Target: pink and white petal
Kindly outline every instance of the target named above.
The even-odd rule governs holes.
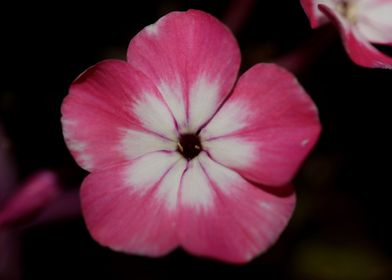
[[[211,157],[219,162],[223,163],[227,166],[233,167],[234,165],[238,169],[246,169],[250,167],[250,162],[255,161],[255,157],[258,154],[257,147],[253,142],[247,139],[234,136],[228,136],[226,137],[217,138],[203,142],[203,148]]]
[[[89,175],[82,184],[81,195],[82,211],[88,228],[94,239],[102,245],[117,251],[148,256],[160,256],[166,254],[175,248],[178,244],[176,229],[177,213],[177,195],[181,178],[186,166],[186,161],[176,153],[169,153],[157,152],[138,158],[130,164],[121,165],[104,170],[95,172]]]
[[[31,176],[21,187],[5,204],[1,209],[0,214],[0,227],[12,225],[16,224],[22,220],[29,218],[38,213],[51,203],[57,198],[61,191],[59,184],[58,184],[56,175],[51,171],[40,171]]]
[[[181,245],[188,251],[196,255],[213,258],[232,263],[244,263],[249,261],[266,250],[277,240],[291,216],[295,205],[295,195],[292,190],[287,194],[280,197],[266,192],[245,180],[235,172],[212,161],[205,154],[201,154],[197,159],[190,162],[181,183],[179,207],[180,207],[179,222],[179,236]]]
[[[134,159],[145,154],[156,151],[175,151],[177,148],[177,142],[163,138],[156,135],[135,130],[124,130],[123,132],[120,149],[120,152],[124,153],[129,160]]]
[[[384,44],[392,44],[392,2],[389,0],[377,0],[375,1],[362,1],[358,2],[359,8],[357,23],[357,27],[360,33],[368,40],[373,43]]]
[[[377,50],[374,46],[372,46],[364,36],[360,33],[358,29],[349,24],[342,16],[337,13],[330,7],[326,5],[319,5],[320,9],[339,27],[340,32],[344,46],[347,52],[350,57],[357,65],[365,67],[374,68],[381,68],[392,69],[392,57],[390,57]]]
[[[312,28],[314,29],[319,27],[325,24],[329,21],[327,17],[318,9],[317,5],[320,3],[331,3],[334,1],[330,0],[300,0],[301,4],[310,22]]]
[[[181,132],[194,132],[211,117],[228,94],[235,81],[240,63],[240,52],[236,40],[228,28],[211,15],[198,10],[190,10],[185,12],[172,12],[161,18],[156,23],[146,27],[131,40],[128,50],[128,61],[132,66],[141,71],[152,80],[164,97],[177,121],[178,126]]]
[[[117,60],[100,62],[87,70],[76,79],[70,89],[69,94],[64,100],[61,108],[63,132],[66,143],[78,164],[83,168],[89,171],[100,169],[126,160],[130,160],[142,154],[158,150],[172,150],[175,144],[171,139],[175,139],[177,134],[173,117],[159,93],[149,80],[141,73],[133,69],[128,63]],[[141,150],[135,151],[136,147]]]
[[[211,157],[218,162],[234,170],[248,179],[268,186],[280,186],[289,182],[293,177],[306,156],[317,141],[321,128],[316,107],[312,100],[298,83],[295,77],[285,69],[273,64],[258,64],[246,72],[239,80],[232,94],[220,110],[200,133],[204,148]]]

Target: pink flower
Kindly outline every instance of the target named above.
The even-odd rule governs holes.
[[[79,165],[92,173],[84,180],[81,189],[82,210],[88,228],[94,239],[103,245],[118,251],[151,256],[161,256],[180,246],[194,254],[236,263],[247,262],[274,243],[288,222],[295,205],[295,196],[289,183],[298,168],[317,140],[320,128],[316,107],[292,75],[283,69],[271,64],[258,64],[246,72],[233,88],[240,63],[239,47],[230,31],[215,18],[201,11],[190,10],[186,12],[171,12],[156,23],[145,28],[130,41],[127,62],[116,60],[103,61],[85,71],[72,85],[62,107],[62,121],[64,136],[68,147]]]
[[[372,44],[392,45],[392,0],[301,0],[301,3],[310,21],[312,27],[316,28],[330,20],[336,24],[339,28],[344,45],[347,52],[353,61],[360,66],[376,68],[392,68],[392,58],[377,50]]]

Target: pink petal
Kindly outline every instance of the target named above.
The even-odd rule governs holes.
[[[14,196],[3,206],[0,212],[0,226],[15,224],[19,222],[23,219],[29,218],[33,215],[40,211],[56,199],[60,192],[60,189],[55,174],[50,171],[41,171],[28,179],[28,181],[24,183]]]
[[[333,2],[330,0],[301,0],[301,5],[309,19],[312,28],[317,28],[322,25],[328,22],[328,18],[322,13],[319,10],[317,6],[320,3],[326,3]]]
[[[357,27],[361,34],[368,40],[373,43],[384,44],[392,44],[392,2],[389,0],[375,0],[371,1],[364,1],[357,3],[360,7],[360,12],[358,16]]]
[[[129,164],[122,165],[95,172],[89,175],[82,184],[81,195],[82,209],[86,224],[94,239],[102,245],[107,246],[114,250],[141,255],[158,256],[166,254],[177,246],[176,225],[176,215],[177,194],[182,173],[186,167],[186,161],[177,153],[154,152],[141,157]]]
[[[198,158],[190,162],[182,181],[180,195],[179,236],[181,244],[186,250],[194,254],[233,263],[245,263],[266,250],[277,240],[292,214],[295,204],[295,196],[292,189],[282,196],[277,196],[267,192],[251,184],[236,173],[209,159],[205,154],[201,154]]]
[[[128,62],[137,69],[141,71],[149,77],[159,89],[174,115],[181,132],[194,132],[211,117],[229,92],[235,81],[240,62],[240,52],[235,39],[227,27],[210,15],[200,11],[190,10],[186,12],[173,12],[168,14],[155,23],[143,29],[130,43],[128,51]]]
[[[103,168],[127,160],[131,160],[141,155],[158,150],[176,150],[176,145],[173,141],[177,136],[174,120],[162,98],[149,79],[139,72],[133,69],[128,63],[116,60],[102,62],[88,69],[72,84],[69,94],[64,100],[62,107],[62,121],[64,137],[68,147],[79,165],[85,169],[90,171]]]
[[[272,64],[258,64],[246,72],[239,80],[232,95],[207,126],[201,131],[200,135],[203,140],[203,147],[213,159],[226,166],[233,169],[246,178],[263,184],[272,186],[285,184],[291,180],[302,162],[317,141],[321,129],[316,106],[298,83],[294,76],[284,69]]]
[[[348,23],[340,14],[335,11],[330,7],[326,5],[319,5],[320,10],[322,11],[339,27],[344,46],[348,54],[353,61],[357,64],[364,67],[377,68],[383,68],[392,69],[392,58],[385,55],[379,51],[369,43],[367,39],[353,26]]]

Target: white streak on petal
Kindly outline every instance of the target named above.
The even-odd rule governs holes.
[[[245,187],[243,179],[239,174],[217,163],[206,156],[202,154],[199,158],[201,164],[206,171],[207,175],[214,183],[214,187],[219,189],[219,192],[223,192],[226,196],[230,196],[234,198],[242,196],[240,194],[247,191],[247,187]],[[266,201],[260,201],[259,205],[263,210],[266,214],[265,215],[274,217],[275,223],[277,224],[281,223],[285,223],[285,215],[281,215],[275,211],[274,205]],[[262,238],[261,233],[258,227],[248,227],[247,231],[252,234],[249,235],[258,238]],[[276,232],[274,232],[274,228],[267,228],[263,230],[262,234],[268,236],[269,239],[272,240],[276,237]],[[268,194],[266,194],[266,199],[268,199]],[[245,203],[242,200],[241,203]]]
[[[181,158],[180,154],[175,152],[171,153],[159,152],[148,154],[136,160],[126,171],[125,177],[126,179],[126,183],[132,190],[137,191],[143,193],[147,191],[156,185],[162,177],[173,165],[177,161]]]
[[[286,221],[286,216],[284,213],[280,213],[276,211],[276,209],[273,204],[271,204],[265,201],[261,201],[260,203],[259,201],[259,205],[263,210],[264,212],[268,212],[268,216],[269,215],[273,217],[276,224],[285,224],[287,220]],[[265,232],[266,234],[269,238],[273,238],[275,236],[274,232],[268,230],[268,231]]]
[[[78,161],[86,170],[90,170],[93,169],[93,162],[91,155],[85,152],[87,145],[86,143],[80,141],[70,140],[69,140],[67,145],[70,150],[78,153],[77,159],[78,157]]]
[[[250,109],[244,102],[236,101],[225,104],[204,129],[201,131],[200,136],[202,140],[227,135],[240,129],[246,126],[247,120],[252,114]]]
[[[176,142],[165,139],[156,135],[151,134],[144,132],[132,130],[124,130],[123,133],[124,135],[122,139],[121,144],[119,147],[119,152],[125,153],[128,159],[130,160],[145,154],[151,152],[163,150],[170,151],[176,151]]]
[[[71,119],[67,119],[63,117],[61,118],[61,122],[64,128],[66,128],[70,126],[76,126],[77,124],[77,122],[76,121]]]
[[[193,207],[198,210],[210,208],[213,204],[213,200],[214,196],[213,190],[197,158],[188,163],[188,167],[184,174],[183,179],[181,185],[181,194],[182,204]]]
[[[157,35],[158,33],[158,23],[154,23],[156,24],[152,24],[145,27],[146,32],[150,35]]]
[[[260,207],[265,210],[268,210],[269,211],[273,209],[270,203],[263,201],[261,202],[260,203]]]
[[[248,186],[244,185],[244,179],[237,173],[217,163],[204,154],[201,154],[200,158],[199,156],[200,163],[203,167],[211,181],[215,182],[214,187],[217,188],[226,195],[234,198],[242,196],[239,194],[248,191]],[[278,211],[277,213],[273,201],[267,196],[271,196],[265,192],[265,201],[259,201],[259,205],[263,210],[263,212],[266,212],[265,216],[272,216],[276,224],[282,223],[283,225],[286,221],[286,215],[281,215]],[[258,238],[262,238],[261,233],[258,227],[248,227],[247,230],[253,237]],[[274,232],[274,228],[267,228],[263,229],[262,234],[266,235],[272,241],[276,236],[276,232]],[[245,203],[242,200],[241,203]]]
[[[184,159],[180,159],[166,175],[163,179],[158,189],[156,194],[158,198],[164,200],[165,204],[169,210],[175,210],[177,206],[177,201],[178,193],[182,175],[187,165],[187,161]]]
[[[182,90],[179,82],[174,82],[170,85],[162,81],[157,87],[161,93],[175,118],[180,129],[186,126],[186,118],[185,105]],[[174,79],[177,81],[178,79]]]
[[[61,120],[62,123],[63,133],[65,140],[68,141],[73,138],[72,136],[72,132],[73,132],[75,128],[76,126],[77,128],[78,124],[75,120],[65,119],[64,116]],[[67,143],[68,145],[68,142]]]
[[[141,95],[143,97],[135,102],[132,109],[139,119],[144,126],[154,132],[164,136],[170,139],[176,139],[176,130],[173,119],[168,109],[162,100],[160,100],[152,94],[146,93]]]
[[[305,139],[301,141],[301,146],[305,147],[305,145],[306,147],[309,142],[309,139]]]
[[[238,174],[227,168],[226,168],[210,159],[210,158],[203,153],[199,156],[200,163],[206,171],[211,180],[216,183],[215,187],[219,188],[222,192],[229,195],[233,195],[233,192],[237,191],[239,186],[242,182]]]
[[[94,165],[92,157],[86,152],[87,146],[86,142],[75,140],[71,132],[76,130],[74,127],[78,127],[78,125],[77,121],[62,118],[63,133],[65,141],[66,141],[68,149],[75,153],[77,153],[77,160],[79,164],[83,166],[86,170],[92,170]]]
[[[204,76],[199,77],[196,81],[190,88],[189,103],[189,132],[196,132],[213,114],[218,106],[217,104],[218,100],[219,88],[218,80],[216,78],[215,82],[211,82]]]
[[[220,138],[216,138],[216,139],[203,142],[203,148],[215,159],[224,165],[230,166],[234,166],[238,168],[243,168],[252,164],[255,155],[257,154],[255,145],[250,141],[246,141],[238,137],[224,137]]]
[[[336,5],[339,0],[320,0],[316,1],[313,1],[314,3],[313,9],[316,17],[321,22],[319,23],[323,23],[329,21],[325,15],[318,9],[317,5],[319,4],[323,4],[327,5],[336,6]]]

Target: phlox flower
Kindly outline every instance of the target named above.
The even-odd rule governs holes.
[[[392,68],[392,57],[386,55],[378,50],[373,44],[386,45],[392,45],[392,0],[301,0],[302,6],[310,21],[312,27],[316,28],[330,20],[338,26],[346,50],[351,59],[357,64],[361,66],[375,68]]]
[[[81,188],[82,210],[87,227],[94,239],[101,244],[117,251],[150,256],[161,256],[180,246],[190,253],[234,263],[247,262],[265,250],[276,241],[292,214],[295,204],[295,195],[289,183],[318,138],[320,126],[316,107],[292,74],[274,64],[258,64],[243,74],[235,84],[240,64],[240,51],[235,39],[227,27],[210,15],[200,11],[190,10],[186,12],[172,12],[146,27],[131,40],[126,61],[107,60],[90,67],[74,81],[62,105],[62,126],[66,144],[79,165],[90,173],[83,182]]]

